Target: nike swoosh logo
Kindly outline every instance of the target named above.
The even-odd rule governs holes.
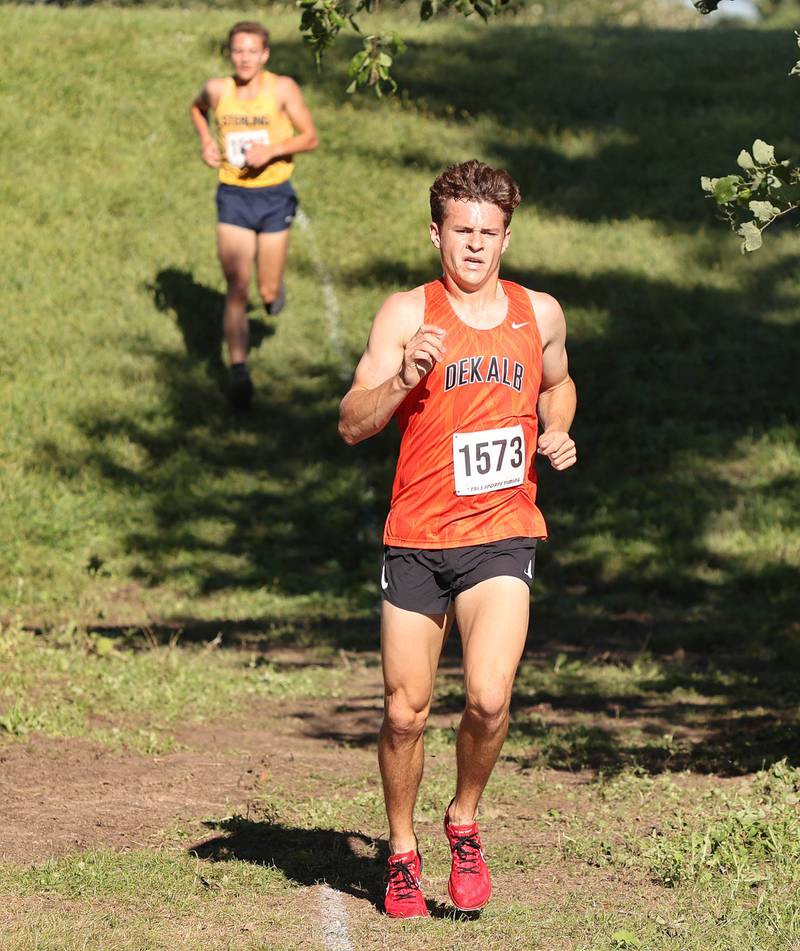
[[[512,329],[519,329],[522,327],[527,326],[528,322],[522,322],[520,323],[512,323]]]
[[[526,569],[524,569],[523,574],[527,576],[528,578],[532,579],[532,559],[531,559]]]
[[[388,588],[388,581],[386,576],[385,565],[385,561],[382,567],[381,582],[382,589],[385,590]]]

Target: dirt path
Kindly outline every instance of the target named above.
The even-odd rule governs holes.
[[[388,926],[380,914],[385,829],[373,802],[380,793],[374,744],[382,713],[382,687],[377,657],[365,656],[347,670],[347,696],[264,702],[253,705],[246,715],[180,729],[176,735],[180,750],[167,755],[145,756],[116,751],[82,740],[53,740],[35,736],[0,744],[0,797],[5,861],[28,865],[87,849],[194,851],[201,861],[247,861],[278,868],[301,889],[263,897],[237,914],[237,927],[255,934],[276,907],[291,925],[293,949],[377,949]],[[562,827],[546,818],[549,812],[577,815],[591,808],[587,774],[544,769],[524,776],[513,762],[498,763],[499,793],[484,804],[483,817],[488,821],[490,850],[498,859],[492,875],[505,906],[515,903],[532,915],[548,916],[566,894],[574,906],[624,920],[632,905],[656,903],[655,887],[638,871],[625,872],[565,856],[561,848]],[[270,819],[269,796],[277,789],[284,802],[326,803],[329,789],[346,798],[369,792],[374,811],[350,829],[341,829],[335,819],[294,823]],[[429,843],[431,860],[426,869],[426,894],[434,917],[453,919],[446,892],[448,867],[438,814],[434,823],[430,814],[417,825],[421,843]],[[52,915],[71,914],[68,901],[31,896],[29,912],[43,916],[54,900]],[[431,756],[427,785],[451,771],[452,748]],[[449,728],[458,721],[458,711],[434,714],[430,725]],[[487,948],[506,947],[503,935],[487,932]],[[455,662],[448,661],[441,670],[445,677],[457,675]],[[429,943],[406,945],[414,951],[435,947],[434,932]],[[229,816],[249,817],[252,821],[225,823]],[[348,815],[364,815],[357,804]],[[18,913],[11,924],[23,928]],[[516,790],[505,799],[502,788]]]
[[[166,755],[146,756],[115,752],[101,745],[78,739],[52,739],[36,736],[0,745],[0,796],[5,860],[31,863],[97,845],[121,849],[153,848],[169,839],[169,830],[179,826],[190,835],[208,833],[200,821],[205,817],[220,817],[236,810],[245,811],[247,802],[272,777],[279,776],[282,784],[307,790],[310,773],[324,781],[324,776],[366,770],[375,758],[367,737],[375,734],[380,718],[381,682],[377,666],[358,666],[347,680],[350,692],[347,704],[336,698],[258,703],[243,717],[181,728],[176,735],[181,750]],[[344,738],[362,746],[352,749],[341,746]]]

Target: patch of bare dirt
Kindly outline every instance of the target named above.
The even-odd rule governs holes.
[[[184,727],[175,733],[178,744],[189,748],[156,757],[122,753],[82,739],[51,739],[34,735],[22,741],[8,740],[0,746],[0,808],[4,830],[4,859],[30,863],[93,846],[129,849],[156,847],[164,843],[164,831],[179,826],[190,836],[209,834],[201,820],[243,809],[249,798],[273,777],[279,775],[283,786],[295,784],[307,794],[310,774],[323,784],[326,774],[338,776],[368,768],[375,758],[367,734],[374,738],[380,719],[382,692],[379,668],[357,667],[348,680],[352,710],[341,710],[342,701],[336,698],[296,701],[277,700],[253,705],[248,714],[224,721]],[[356,740],[357,748],[342,747],[338,734],[342,731]]]
[[[182,727],[175,735],[181,749],[165,755],[147,756],[118,752],[82,739],[58,740],[36,736],[0,744],[0,814],[3,820],[5,860],[28,864],[90,847],[108,847],[120,850],[167,847],[176,840],[198,842],[213,836],[202,820],[250,812],[249,803],[278,779],[282,790],[297,789],[300,796],[323,794],[329,780],[377,774],[375,742],[382,714],[382,681],[375,657],[347,669],[346,696],[255,703],[246,715],[210,723]],[[573,795],[593,774],[538,770],[525,805],[487,801],[482,814],[493,823],[492,837],[496,843],[518,840],[521,826],[531,848],[548,850],[559,833],[541,820],[548,809],[558,808],[567,813],[586,809],[585,797]],[[450,726],[458,721],[458,713],[447,711],[431,716],[431,726]],[[498,771],[518,771],[514,764],[500,761]],[[443,666],[444,676],[453,676],[457,669],[449,662]]]

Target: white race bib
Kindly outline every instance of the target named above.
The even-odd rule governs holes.
[[[245,164],[245,148],[253,144],[269,145],[269,135],[267,130],[228,132],[225,137],[226,147],[226,158],[230,165],[241,169]]]
[[[453,457],[455,492],[459,496],[475,495],[521,485],[525,477],[525,441],[522,425],[468,433],[456,433],[453,437]]]

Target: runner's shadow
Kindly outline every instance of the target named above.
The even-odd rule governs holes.
[[[225,295],[196,281],[191,272],[173,268],[165,268],[158,272],[153,283],[147,286],[158,309],[163,312],[174,312],[189,356],[204,363],[212,375],[222,377],[224,373],[222,316],[225,302]],[[264,340],[276,330],[262,320],[249,317],[250,348],[259,347]],[[253,310],[252,305],[248,304],[248,314]]]
[[[208,828],[222,833],[193,846],[187,851],[201,859],[212,862],[229,861],[244,861],[267,867],[276,867],[288,878],[300,885],[307,886],[326,884],[339,891],[370,902],[379,910],[383,909],[384,873],[389,852],[387,840],[370,838],[362,833],[328,829],[303,829],[266,821],[255,821],[238,815],[219,821],[210,820],[204,823]],[[440,903],[428,900],[428,906],[433,917],[453,917],[453,911]]]

